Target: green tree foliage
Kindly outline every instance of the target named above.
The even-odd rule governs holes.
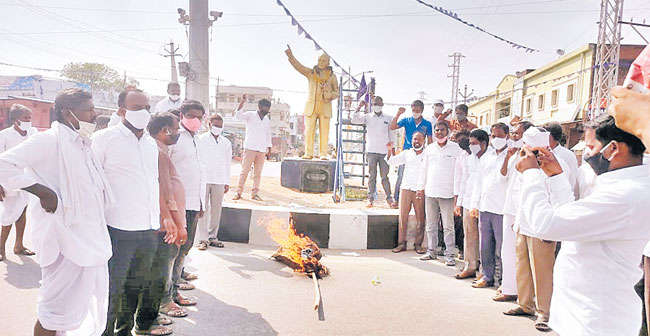
[[[90,85],[93,90],[115,90],[120,91],[125,87],[124,79],[117,71],[103,64],[97,63],[83,63],[69,63],[64,66],[61,72],[61,75],[70,80]],[[138,81],[133,78],[128,77],[126,81],[126,85],[139,85]]]

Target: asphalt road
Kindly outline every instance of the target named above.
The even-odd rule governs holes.
[[[503,316],[502,311],[513,305],[493,302],[494,289],[472,289],[469,280],[458,281],[452,277],[456,270],[437,261],[420,262],[413,251],[397,254],[384,250],[357,251],[360,257],[344,256],[341,250],[324,250],[323,264],[331,269],[332,274],[321,281],[324,321],[319,321],[317,312],[313,310],[314,292],[311,279],[269,259],[273,250],[242,244],[227,243],[226,248],[204,251],[192,250],[190,268],[198,273],[201,278],[195,281],[197,289],[185,293],[200,301],[187,318],[174,320],[174,335],[474,335],[530,335],[537,334],[530,319]],[[37,264],[30,257],[19,257],[10,253],[8,261],[0,262],[0,305],[1,316],[0,335],[12,336],[30,335],[36,317],[35,306],[40,274]],[[380,284],[372,285],[372,279],[379,276]],[[8,251],[14,246],[11,237]]]

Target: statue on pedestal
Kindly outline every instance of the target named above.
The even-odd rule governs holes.
[[[293,55],[291,50],[288,45],[286,52],[289,61],[294,68],[308,79],[309,83],[309,94],[304,111],[305,121],[305,154],[302,159],[313,159],[315,130],[317,121],[319,125],[320,140],[319,144],[321,160],[327,160],[328,139],[330,122],[332,114],[332,106],[331,102],[338,97],[339,93],[338,83],[336,77],[330,64],[330,57],[326,54],[322,54],[318,59],[318,64],[311,69],[301,64]]]

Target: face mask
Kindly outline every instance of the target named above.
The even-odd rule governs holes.
[[[416,119],[420,118],[422,116],[422,112],[413,112],[413,118]]]
[[[466,120],[466,115],[462,114],[457,114],[456,116],[458,121],[462,121]]]
[[[585,161],[591,166],[594,171],[596,175],[600,175],[608,171],[609,171],[610,161],[611,158],[609,159],[604,158],[603,153],[606,148],[612,143],[611,143],[606,146],[598,153],[590,157],[585,158]]]
[[[90,137],[96,128],[96,124],[87,122],[81,121],[70,111],[71,114],[79,124],[79,128],[77,129],[76,129],[80,136],[85,137]]]
[[[522,148],[523,146],[523,139],[519,139],[521,140],[513,141],[512,143],[512,147],[517,148]]]
[[[171,133],[168,129],[166,132],[166,135],[170,137],[172,141],[172,144],[176,144],[177,143],[180,136],[180,133],[175,134],[171,134]]]
[[[470,146],[469,143],[469,139],[467,138],[462,138],[459,142],[458,140],[458,144],[460,148],[466,151],[469,150]]]
[[[445,138],[436,138],[437,143],[439,144],[443,144],[447,141],[448,137],[448,136],[443,137]]]
[[[201,122],[202,121],[197,118],[193,118],[191,119],[187,118],[183,118],[181,121],[182,125],[188,130],[192,132],[194,132],[198,131],[201,127]]]
[[[507,141],[505,138],[501,138],[495,137],[496,138],[492,138],[491,145],[492,143],[493,148],[498,149],[496,150],[501,149],[505,147],[507,143]]]
[[[219,127],[212,126],[211,129],[211,133],[216,136],[222,135],[221,134],[223,130],[223,127],[219,128]]]
[[[415,147],[417,146],[413,146],[413,149],[417,151],[419,151],[423,149],[423,145],[421,144],[422,145]]]
[[[372,111],[376,114],[380,114],[382,111],[382,107],[384,106],[373,105],[372,107]]]
[[[126,110],[125,117],[126,121],[130,123],[133,127],[139,130],[143,130],[148,124],[150,120],[150,113],[145,108],[140,110],[134,111]]]
[[[477,155],[481,150],[481,146],[479,145],[469,145],[470,152],[474,155]]]
[[[180,95],[171,95],[169,96],[170,100],[174,101],[178,101],[180,99]]]
[[[29,130],[31,128],[32,124],[31,122],[18,121],[21,123],[18,125],[17,125],[20,130],[25,131]]]

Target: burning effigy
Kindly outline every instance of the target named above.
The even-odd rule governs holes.
[[[272,258],[288,266],[297,272],[316,275],[319,279],[330,274],[328,268],[321,264],[320,261],[322,254],[317,244],[308,237],[303,234],[296,234],[293,219],[291,216],[288,222],[278,218],[260,220],[260,224],[264,225],[271,238],[280,246],[276,253],[272,255]]]

